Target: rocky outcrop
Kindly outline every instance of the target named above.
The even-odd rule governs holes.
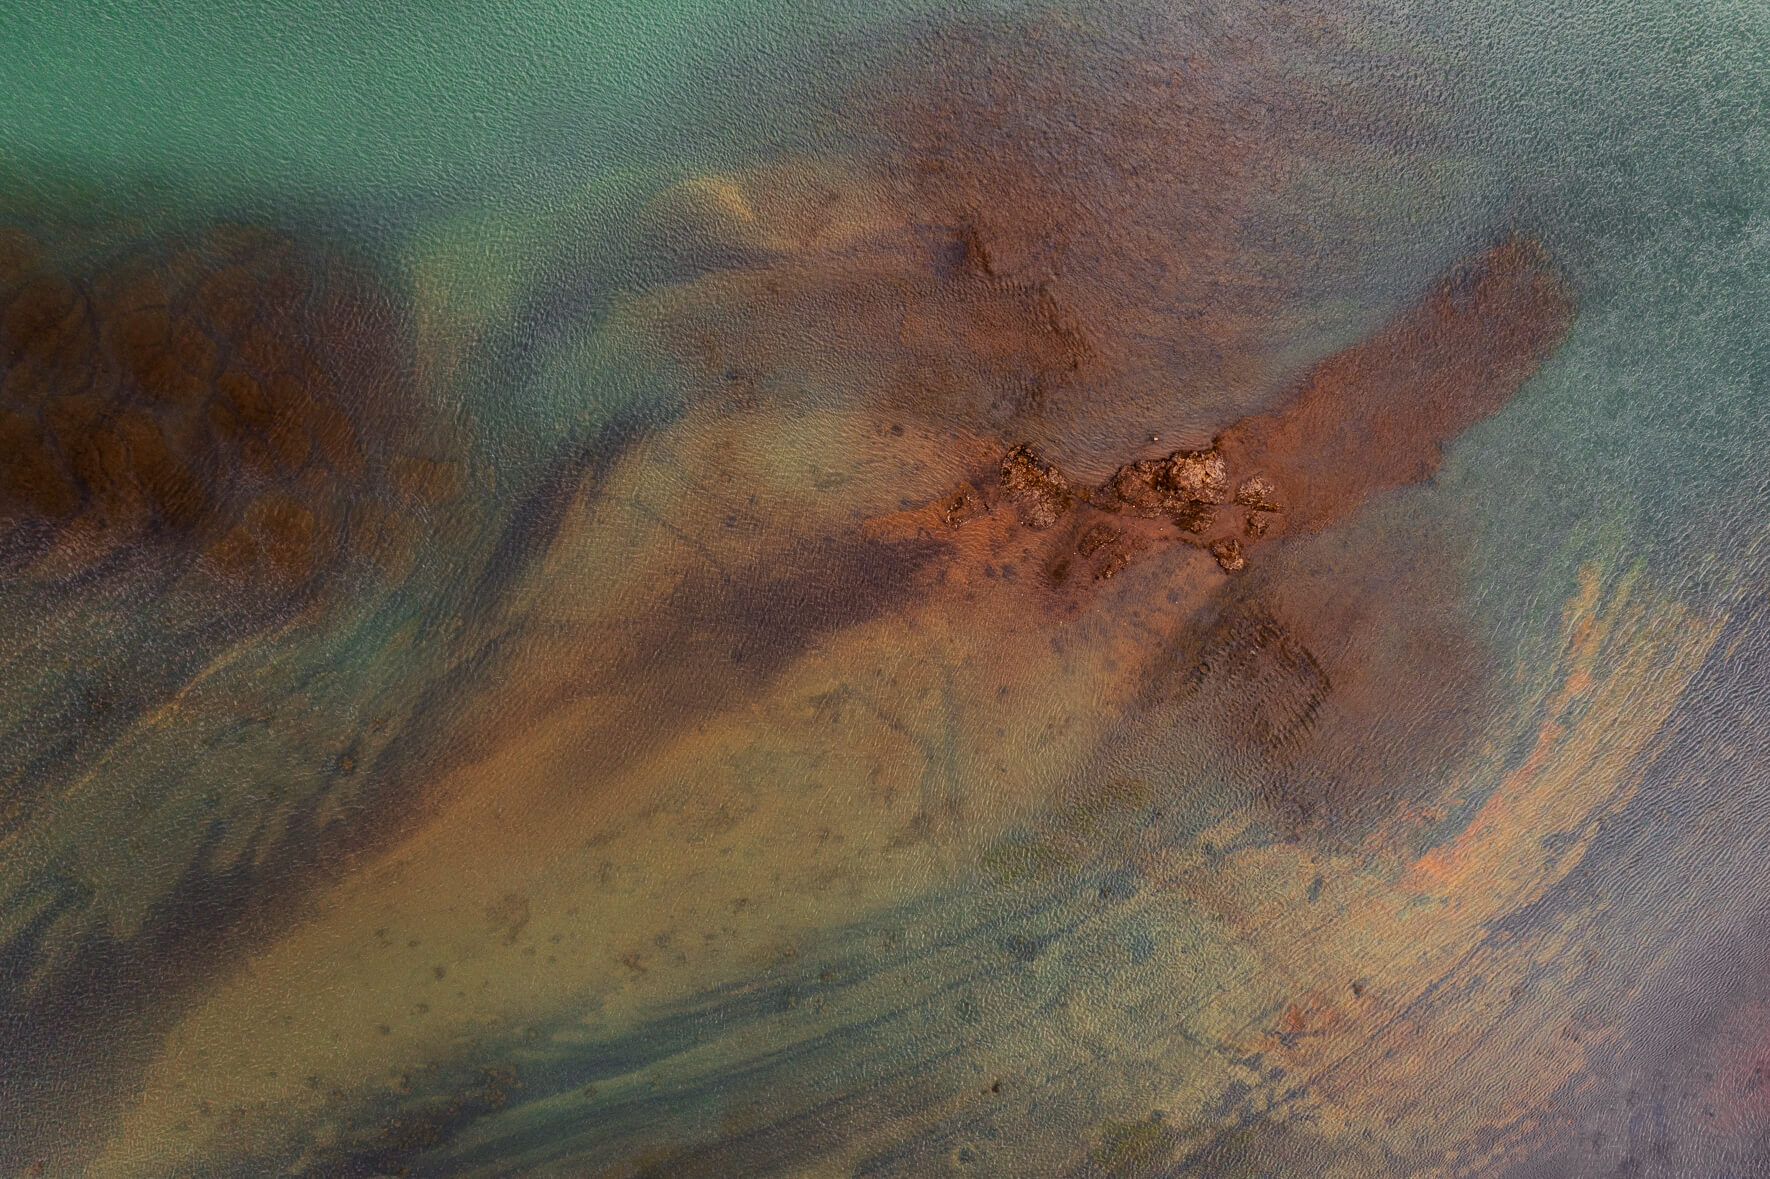
[[[1443,443],[1504,403],[1563,339],[1575,315],[1572,297],[1535,242],[1511,239],[1467,262],[1372,339],[1316,364],[1296,394],[1276,411],[1245,418],[1223,430],[1209,446],[1127,461],[1094,490],[1078,491],[1061,469],[1027,442],[1015,445],[1003,456],[997,486],[986,490],[967,484],[938,505],[939,517],[952,529],[984,517],[997,499],[1012,508],[1011,524],[1051,536],[1038,544],[1049,585],[1073,584],[1077,567],[1089,568],[1095,580],[1110,579],[1162,544],[1184,544],[1207,552],[1225,574],[1242,572],[1259,546],[1292,531],[1314,531],[1344,518],[1373,493],[1425,479],[1436,468]]]
[[[1076,500],[1068,482],[1056,466],[1043,460],[1029,444],[1022,444],[1011,449],[1003,459],[1001,467],[1001,486],[1018,513],[1021,523],[1032,529],[1049,529],[1068,511]]]

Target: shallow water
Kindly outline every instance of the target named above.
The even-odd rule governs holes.
[[[1770,19],[1754,6],[1298,6],[655,6],[590,10],[534,0],[519,7],[163,4],[14,13],[0,22],[0,292],[6,297],[0,643],[0,1161],[37,1174],[1750,1175],[1764,1167],[1764,777],[1765,292]],[[1179,496],[1148,461],[1215,442],[1230,482]]]

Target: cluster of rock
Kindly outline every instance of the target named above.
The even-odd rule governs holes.
[[[1163,458],[1137,461],[1119,468],[1094,502],[1110,511],[1116,507],[1146,518],[1168,517],[1183,531],[1199,535],[1210,533],[1219,523],[1220,509],[1229,506],[1244,509],[1242,529],[1251,540],[1263,537],[1270,526],[1270,516],[1280,511],[1274,485],[1261,474],[1246,479],[1232,492],[1226,459],[1217,449],[1178,450]]]
[[[1001,467],[1001,485],[1025,526],[1035,529],[1050,528],[1073,506],[1077,499],[1068,482],[1056,466],[1046,461],[1028,444],[1021,444],[1010,450],[1004,458]]]
[[[1001,487],[1023,525],[1036,531],[1051,528],[1079,502],[1105,513],[1133,515],[1145,519],[1165,519],[1209,550],[1227,572],[1245,568],[1244,543],[1237,535],[1218,535],[1229,516],[1248,541],[1258,541],[1268,533],[1274,517],[1282,511],[1273,482],[1258,473],[1234,485],[1225,456],[1215,448],[1175,451],[1165,457],[1135,461],[1120,467],[1100,489],[1077,492],[1058,468],[1026,443],[1010,449],[1001,463]],[[1097,521],[1080,532],[1076,550],[1082,557],[1097,558],[1096,576],[1107,579],[1131,563],[1148,545],[1145,539],[1107,521]],[[948,522],[956,526],[976,513],[976,498],[958,492],[945,508]]]

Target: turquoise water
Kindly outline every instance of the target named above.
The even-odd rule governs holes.
[[[268,189],[415,198],[588,177],[601,165],[632,162],[685,121],[679,104],[707,23],[743,17],[714,8],[533,3],[520,5],[93,4],[14,10],[7,18],[9,147],[101,173],[140,170],[229,196]]]
[[[914,3],[820,8],[773,3],[611,4],[533,0],[494,6],[467,4],[155,3],[128,5],[94,2],[13,9],[0,26],[9,61],[0,91],[8,113],[3,141],[12,154],[112,180],[138,173],[217,200],[313,193],[334,200],[370,199],[404,205],[474,200],[554,198],[611,170],[638,165],[689,167],[746,146],[739,137],[769,123],[767,111],[738,111],[728,104],[733,92],[766,93],[788,79],[763,77],[788,47],[916,10]]]

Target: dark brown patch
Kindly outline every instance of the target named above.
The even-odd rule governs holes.
[[[11,459],[0,474],[0,518],[14,562],[52,555],[84,565],[117,547],[155,540],[201,556],[212,575],[274,591],[294,586],[349,557],[396,563],[415,528],[397,523],[460,494],[460,463],[425,422],[413,387],[410,332],[385,289],[361,267],[265,229],[222,225],[198,236],[142,243],[93,261],[57,262],[54,250],[13,229],[0,295],[0,436]]]
[[[1231,746],[1264,761],[1277,760],[1313,723],[1332,690],[1332,682],[1322,664],[1294,632],[1274,614],[1266,601],[1241,591],[1226,591],[1179,643],[1159,660],[1150,678],[1151,702],[1181,702],[1218,730]]]

